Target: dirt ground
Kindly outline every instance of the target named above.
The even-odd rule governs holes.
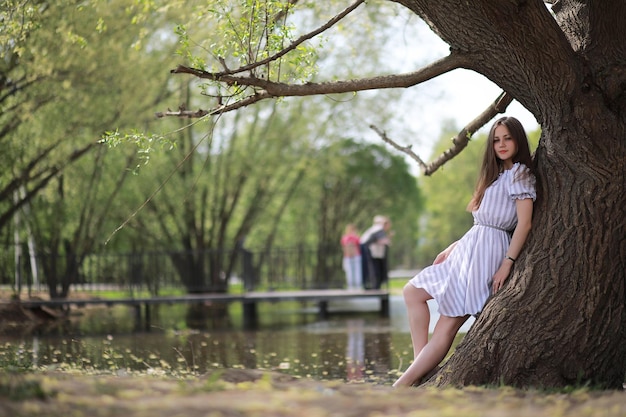
[[[13,334],[27,334],[37,329],[55,323],[57,313],[47,311],[40,309],[35,311],[22,308],[19,304],[11,303],[6,304],[0,304],[0,334],[10,335]],[[9,299],[0,297],[0,301],[7,302]]]
[[[61,319],[66,318],[73,313],[71,311],[57,310],[44,307],[36,309],[26,309],[21,307],[19,303],[15,301],[13,293],[9,290],[4,289],[0,289],[0,334],[10,335],[15,334],[30,334],[35,333],[39,330],[54,326],[59,323]],[[51,297],[45,292],[37,292],[30,295],[22,294],[20,298],[22,301],[30,299],[39,300],[47,300]],[[72,295],[72,299],[84,299],[93,298],[94,296],[90,294],[78,292]],[[87,306],[83,309],[92,308],[103,308],[100,306]]]
[[[542,417],[567,416],[607,416],[626,416],[626,393],[613,391],[595,392],[581,390],[566,394],[516,390],[508,388],[489,389],[472,387],[461,389],[429,389],[416,388],[394,389],[389,386],[301,379],[276,373],[256,370],[230,369],[187,380],[170,379],[153,376],[135,376],[121,375],[93,376],[56,373],[19,375],[3,375],[5,392],[0,391],[0,416],[96,417],[102,416],[149,417],[184,417],[295,416],[325,417],[436,416],[464,417],[481,416],[505,417],[524,416]],[[23,398],[6,399],[6,385],[11,385],[17,393],[26,393]]]

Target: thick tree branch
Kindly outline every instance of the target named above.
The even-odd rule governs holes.
[[[469,58],[459,53],[453,53],[416,71],[403,74],[381,76],[351,80],[331,82],[296,84],[291,84],[276,82],[250,76],[236,76],[220,73],[213,73],[198,69],[182,66],[178,66],[172,73],[184,73],[193,75],[199,78],[222,82],[229,85],[249,86],[264,90],[274,97],[289,96],[305,96],[323,94],[336,94],[368,90],[394,88],[405,88],[413,86],[455,69],[462,68],[469,63]]]
[[[430,176],[440,167],[460,153],[466,147],[474,133],[485,125],[498,114],[504,112],[508,106],[514,99],[504,91],[494,102],[477,117],[462,129],[452,140],[453,146],[443,153],[433,161],[427,164],[417,155],[411,149],[412,145],[401,146],[387,136],[385,133],[375,126],[370,126],[373,130],[377,132],[385,142],[391,145],[398,150],[405,153],[415,160],[420,166],[424,175]]]
[[[193,112],[184,110],[161,112],[157,113],[157,117],[171,116],[184,117],[201,117],[208,114],[219,114],[228,112],[268,98],[296,96],[305,96],[325,94],[336,94],[377,89],[406,88],[419,84],[455,69],[467,67],[470,58],[461,53],[453,53],[414,72],[402,74],[381,76],[352,80],[332,82],[297,84],[289,84],[270,81],[254,77],[237,76],[220,73],[213,73],[198,69],[182,66],[176,68],[173,73],[194,75],[199,78],[222,82],[229,85],[237,85],[255,88],[255,93],[229,105],[225,105],[209,110],[200,110]]]
[[[560,113],[568,94],[577,89],[575,81],[581,72],[581,63],[561,28],[543,1],[479,0],[448,0],[444,1],[422,0],[394,0],[420,16],[442,40],[448,44],[453,51],[464,51],[473,58],[467,68],[484,76],[510,94],[535,116],[540,123]],[[544,91],[560,104],[554,107],[537,100],[532,91]],[[570,0],[576,3],[589,3]]]

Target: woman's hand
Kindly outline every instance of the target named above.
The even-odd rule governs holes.
[[[533,207],[533,200],[529,198],[527,199],[520,199],[516,200],[516,209],[518,221],[508,248],[506,252],[507,257],[517,258],[526,240],[531,228]],[[500,267],[493,276],[493,293],[497,292],[503,286],[511,271],[514,262],[509,259],[505,258]]]
[[[455,247],[457,242],[452,243],[452,244],[439,254],[438,254],[433,263],[433,264],[437,264],[441,263],[447,259],[447,258],[452,251],[454,247]]]
[[[494,294],[501,289],[509,275],[510,274],[513,263],[505,259],[498,270],[497,270],[492,279],[493,283],[492,286]]]

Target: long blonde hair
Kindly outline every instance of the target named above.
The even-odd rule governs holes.
[[[493,142],[494,140],[495,130],[498,126],[503,125],[507,127],[511,136],[516,143],[517,147],[517,152],[512,159],[513,163],[520,163],[525,165],[528,169],[530,174],[534,174],[533,164],[526,133],[521,123],[516,118],[510,117],[503,117],[495,121],[489,132],[479,176],[473,196],[467,207],[468,211],[476,210],[480,207],[485,191],[498,177],[503,170],[503,161],[499,159],[496,155]]]

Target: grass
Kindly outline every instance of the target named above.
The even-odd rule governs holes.
[[[0,398],[5,398],[12,401],[22,401],[34,399],[45,399],[52,393],[46,393],[38,379],[31,375],[27,375],[22,372],[16,372],[12,370],[0,372]]]
[[[402,293],[402,290],[404,286],[410,278],[393,278],[395,279],[390,279],[388,282],[388,289],[392,294],[397,295]]]

